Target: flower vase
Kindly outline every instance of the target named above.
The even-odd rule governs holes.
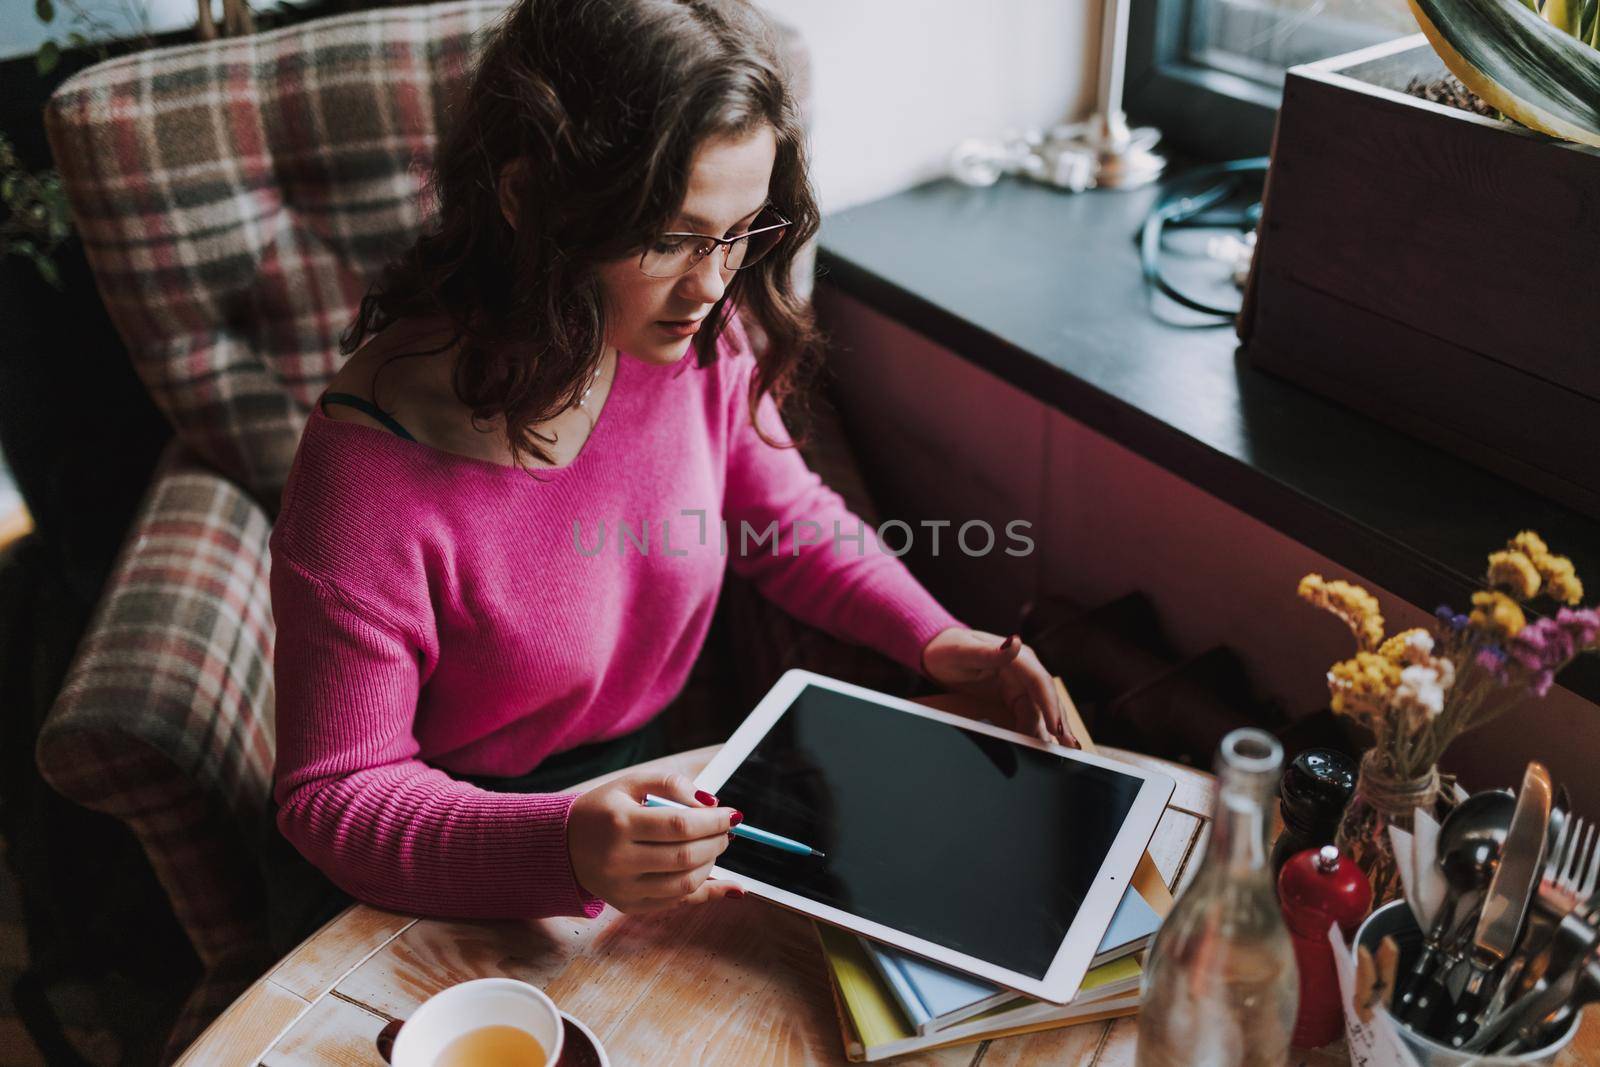
[[[1343,814],[1337,832],[1335,843],[1366,875],[1372,887],[1374,909],[1403,895],[1403,887],[1388,831],[1390,824],[1412,833],[1414,809],[1421,807],[1437,812],[1442,790],[1437,765],[1430,766],[1419,776],[1404,776],[1373,749],[1362,757],[1354,793]]]

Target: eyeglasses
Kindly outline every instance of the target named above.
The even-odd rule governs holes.
[[[723,252],[723,268],[730,271],[752,266],[777,246],[791,222],[769,208],[764,210],[755,220],[755,227],[731,238],[722,238],[701,234],[672,232],[662,234],[642,253],[639,269],[647,276],[657,278],[671,278],[680,276],[695,268],[707,256],[721,248]]]

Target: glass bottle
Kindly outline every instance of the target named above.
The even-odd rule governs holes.
[[[1282,746],[1264,730],[1245,728],[1232,731],[1222,740],[1216,762],[1218,784],[1210,838],[1201,866],[1159,930],[1144,971],[1136,1057],[1136,1067],[1187,1067],[1209,1063],[1234,1067],[1279,1067],[1287,1062],[1297,1008],[1298,978],[1292,945],[1282,918],[1268,859],[1270,811],[1282,762]]]

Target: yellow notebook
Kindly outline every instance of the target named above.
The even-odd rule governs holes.
[[[934,1034],[920,1037],[905,1021],[886,986],[873,967],[854,934],[823,923],[814,923],[828,964],[827,971],[849,1061],[871,1062],[911,1053],[1095,1022],[1136,1014],[1137,991],[1084,1005],[1082,1013],[1019,1025],[1007,1025],[1005,1016],[1028,1009],[1029,998],[1021,998],[1022,1004],[1008,1004]],[[1131,957],[1096,970],[1126,967],[1137,975],[1138,963]]]

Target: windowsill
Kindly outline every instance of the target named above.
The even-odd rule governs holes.
[[[1154,190],[1073,195],[1016,179],[974,190],[945,180],[826,217],[821,239],[819,280],[861,300],[1132,451],[1420,607],[1465,603],[1489,552],[1518,529],[1535,528],[1593,582],[1600,573],[1600,523],[1248,365],[1231,327],[1187,327],[1181,311],[1145,291],[1133,237]],[[1589,655],[1560,675],[1559,683],[1590,701],[1600,702],[1600,660]]]

